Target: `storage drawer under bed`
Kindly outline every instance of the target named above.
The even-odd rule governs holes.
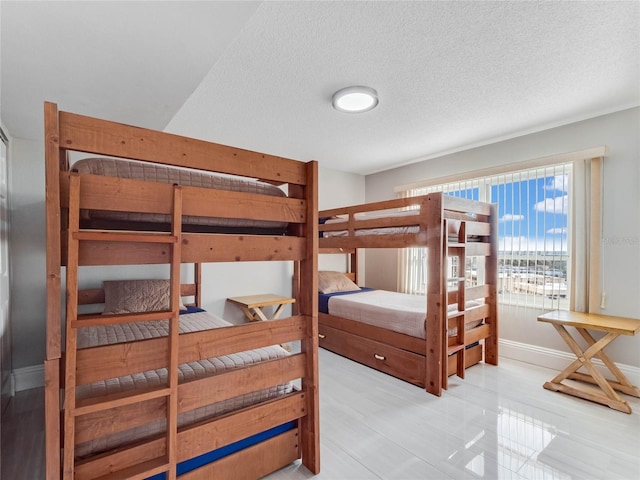
[[[333,352],[416,385],[424,387],[426,360],[424,356],[414,353],[371,339],[320,324],[319,329],[319,346]],[[483,353],[483,348],[481,344],[477,344],[472,347],[467,348],[465,354],[465,364],[467,368],[482,361]],[[450,376],[456,372],[456,357],[451,355],[448,359],[448,371]]]

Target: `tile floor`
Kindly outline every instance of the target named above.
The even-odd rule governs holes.
[[[542,384],[555,375],[554,371],[503,358],[497,367],[480,364],[468,370],[464,381],[451,376],[449,390],[440,398],[429,395],[421,389],[328,352],[320,350],[321,445],[321,472],[316,478],[297,462],[267,477],[271,480],[292,480],[314,478],[319,480],[378,479],[402,480],[423,479],[541,479],[567,480],[590,479],[640,479],[640,399],[625,396],[634,411],[629,415],[589,402],[543,389]],[[8,408],[14,414],[2,425],[2,478],[14,480],[38,480],[43,478],[42,388],[18,393]]]

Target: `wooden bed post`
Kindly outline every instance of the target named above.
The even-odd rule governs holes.
[[[306,354],[307,361],[305,377],[301,388],[306,392],[308,409],[305,416],[301,420],[301,448],[303,465],[313,473],[318,474],[320,469],[319,416],[318,354],[318,282],[317,278],[318,248],[318,210],[317,161],[307,162],[307,181],[304,189],[307,202],[307,219],[305,237],[307,242],[305,257],[299,264],[299,284],[306,287],[299,290],[299,314],[308,317],[308,333],[301,342],[301,351]]]
[[[442,197],[442,193],[436,193],[428,196],[426,202],[421,203],[421,209],[426,209],[427,215],[421,215],[422,219],[427,221],[426,229],[427,233],[428,264],[427,295],[426,340],[426,370],[425,387],[427,392],[441,397],[444,375],[443,370],[447,367],[446,356],[446,351],[444,343],[446,335],[445,323],[447,302],[444,302],[445,265],[444,238],[446,231],[442,233],[444,227]]]
[[[44,107],[45,133],[46,217],[46,268],[47,310],[46,327],[47,334],[46,349],[46,358],[44,366],[45,382],[45,422],[46,426],[45,451],[45,470],[47,479],[59,478],[61,473],[60,448],[60,402],[59,397],[60,383],[61,335],[61,241],[60,236],[61,222],[59,181],[60,161],[58,111],[55,104],[47,102]]]
[[[202,263],[194,263],[194,278],[196,286],[195,299],[194,298],[196,307],[201,308],[202,304]]]
[[[485,283],[489,286],[490,292],[488,299],[489,309],[489,318],[486,320],[490,327],[490,335],[485,341],[485,362],[494,365],[498,365],[498,310],[497,306],[498,302],[497,296],[498,280],[498,213],[497,204],[491,204],[490,222],[491,226],[490,255],[485,258]]]

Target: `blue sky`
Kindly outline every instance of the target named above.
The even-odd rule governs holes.
[[[499,235],[502,248],[528,251],[567,252],[568,200],[568,175],[564,174],[517,182],[492,187],[492,202],[498,201],[499,205]]]
[[[499,228],[500,250],[561,252],[567,253],[568,197],[569,174],[561,174],[533,179],[505,183],[491,187],[491,203],[499,203]],[[474,188],[453,193],[457,196],[478,199],[478,189]]]

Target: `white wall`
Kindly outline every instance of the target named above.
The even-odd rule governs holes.
[[[321,210],[365,203],[365,177],[361,175],[347,173],[329,169],[319,168],[319,209]],[[345,271],[347,263],[344,255],[332,255],[320,255],[318,260],[319,270],[324,270]],[[364,276],[365,265],[364,262],[364,254],[359,259],[359,273]]]
[[[607,297],[607,308],[601,313],[613,315],[640,318],[640,107],[623,111],[456,153],[372,175],[366,177],[366,202],[394,199],[394,187],[413,183],[426,179],[437,178],[461,172],[470,171],[605,145],[610,149],[604,167],[603,243],[602,276]],[[536,322],[537,311],[522,308],[500,309],[500,339],[546,348],[567,351],[564,343],[550,326]],[[384,269],[369,267],[366,279],[367,285],[379,288],[395,289],[397,283],[384,272],[395,271],[397,263],[396,252],[370,251],[367,256],[367,263],[384,264]],[[640,337],[625,337],[617,340],[606,350],[614,359],[627,365],[640,366]]]

